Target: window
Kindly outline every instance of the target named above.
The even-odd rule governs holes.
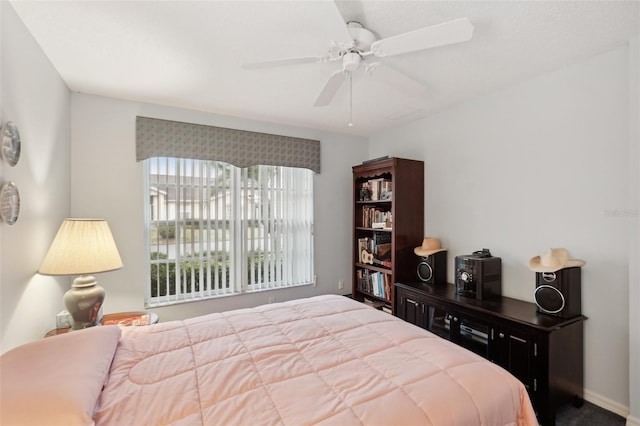
[[[144,199],[149,201],[145,216],[150,283],[145,300],[146,306],[155,306],[249,292],[309,284],[313,282],[313,172],[309,169],[278,166],[254,166],[239,168],[224,162],[157,157],[144,160],[146,179]]]

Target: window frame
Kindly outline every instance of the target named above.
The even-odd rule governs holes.
[[[248,283],[249,277],[248,254],[250,250],[246,231],[250,219],[242,216],[242,204],[243,192],[248,190],[240,184],[240,177],[242,169],[231,164],[223,163],[234,169],[231,196],[233,200],[231,204],[232,217],[224,220],[228,220],[234,224],[229,239],[235,239],[231,245],[233,251],[229,274],[229,291],[219,291],[215,294],[202,295],[202,291],[179,294],[180,288],[179,274],[181,261],[176,258],[176,283],[176,295],[152,296],[152,284],[151,280],[153,259],[151,259],[152,248],[151,235],[152,222],[161,220],[161,218],[152,219],[151,196],[151,161],[158,161],[158,156],[142,161],[143,169],[144,231],[144,251],[145,255],[144,280],[145,285],[144,296],[145,308],[160,307],[252,293],[311,285],[315,284],[314,225],[315,227],[314,209],[315,199],[314,194],[315,184],[314,173],[307,169],[300,169],[309,173],[308,188],[310,195],[304,199],[308,204],[309,223],[308,248],[309,252],[308,267],[309,276],[304,282],[296,283],[285,283],[281,281],[273,285],[252,285]],[[186,159],[163,157],[159,158],[180,161]],[[211,160],[195,160],[186,161],[200,161],[211,163]],[[295,168],[284,166],[266,166],[272,167]],[[183,223],[187,218],[176,219]],[[231,280],[241,280],[235,284]]]

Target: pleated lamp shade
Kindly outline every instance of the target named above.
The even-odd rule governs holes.
[[[75,279],[71,289],[64,295],[64,303],[73,320],[73,329],[80,329],[102,324],[102,306],[105,294],[104,290],[90,274],[110,271],[121,268],[123,265],[109,226],[105,220],[99,219],[66,219],[62,224],[39,270],[39,274],[50,275],[80,275]]]
[[[123,265],[108,223],[101,219],[66,219],[61,225],[53,242],[39,269],[39,274],[50,275],[84,275],[120,269]]]

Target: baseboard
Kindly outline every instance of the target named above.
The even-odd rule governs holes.
[[[640,418],[629,415],[626,419],[626,426],[640,426]]]
[[[612,412],[625,418],[627,418],[627,425],[629,425],[629,407],[586,389],[584,389],[584,399],[589,402],[602,408]],[[636,422],[632,424],[636,426]],[[637,426],[640,426],[638,423]]]

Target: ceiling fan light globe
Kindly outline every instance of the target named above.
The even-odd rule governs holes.
[[[360,65],[362,58],[358,53],[351,52],[344,55],[343,60],[343,69],[347,71],[354,71],[358,69]]]

